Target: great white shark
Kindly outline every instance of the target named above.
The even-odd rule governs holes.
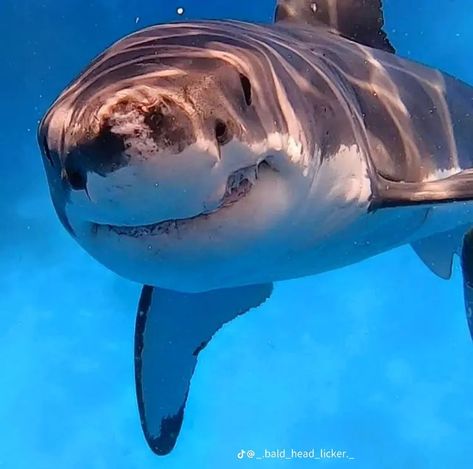
[[[442,277],[450,278],[454,253],[461,255],[468,325],[473,332],[473,112],[473,88],[455,78],[397,56],[385,32],[381,0],[279,0],[273,25],[230,21],[181,22],[150,27],[123,38],[96,58],[53,104],[40,123],[38,136],[53,203],[61,222],[77,242],[98,261],[120,275],[144,285],[138,309],[135,338],[135,376],[139,410],[144,433],[151,450],[161,455],[169,453],[176,443],[198,354],[222,325],[266,301],[271,296],[273,282],[320,273],[354,263],[405,244],[411,244],[430,269]]]

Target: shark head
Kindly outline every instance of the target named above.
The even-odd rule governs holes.
[[[272,65],[256,46],[217,24],[212,27],[186,24],[151,28],[120,41],[94,61],[84,73],[64,91],[45,116],[39,128],[39,140],[55,206],[61,220],[68,230],[87,251],[106,266],[127,278],[148,284],[196,290],[239,283],[241,278],[251,278],[257,253],[266,260],[267,274],[285,253],[279,248],[290,235],[294,214],[306,198],[318,165],[316,141],[302,127],[288,98],[289,91],[276,75],[257,72]]]

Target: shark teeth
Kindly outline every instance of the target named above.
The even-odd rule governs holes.
[[[251,189],[257,178],[257,166],[251,166],[237,171],[231,174],[228,179],[226,189],[221,206],[227,206],[234,203],[238,200],[246,195]]]
[[[269,164],[265,160],[255,165],[253,165],[236,171],[229,176],[225,193],[221,206],[227,206],[236,202],[248,194],[252,187],[255,185],[258,178],[260,169],[263,167],[269,167]]]
[[[233,172],[228,178],[225,193],[219,205],[216,209],[206,211],[186,219],[168,220],[148,225],[132,227],[128,226],[122,226],[104,225],[110,230],[120,235],[125,235],[138,238],[140,237],[161,234],[167,234],[178,231],[180,226],[192,220],[202,217],[208,216],[222,208],[230,206],[240,200],[248,194],[256,183],[258,179],[260,170],[268,168],[273,169],[267,161],[263,160],[262,162]]]

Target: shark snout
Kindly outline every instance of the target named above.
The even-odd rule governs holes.
[[[62,181],[53,197],[62,190],[67,205],[66,210],[78,219],[100,224],[127,226],[148,225],[170,220],[190,218],[216,210],[221,206],[230,186],[235,193],[234,173],[252,167],[259,162],[258,156],[239,143],[240,129],[237,119],[221,106],[207,106],[204,111],[198,100],[187,99],[173,89],[124,90],[92,100],[82,109],[71,108],[69,102],[59,101],[48,113],[40,129],[40,137],[57,157],[59,163],[54,170]]]
[[[106,112],[96,112],[87,126],[83,117],[80,125],[72,123],[64,129],[64,147],[54,151],[60,153],[62,188],[67,192],[66,197],[69,208],[78,218],[95,223],[115,225],[146,225],[168,220],[192,217],[217,207],[226,190],[226,169],[219,166],[220,159],[218,141],[205,135],[202,130],[180,106],[170,101],[162,100],[152,106],[124,103],[110,107]],[[221,138],[227,137],[225,128],[218,122],[217,129]],[[51,140],[50,146],[55,147]]]
[[[182,152],[196,141],[194,125],[189,116],[189,112],[170,99],[162,97],[151,103],[116,97],[118,101],[84,113],[88,119],[83,115],[78,123],[73,122],[63,129],[65,145],[63,153],[64,174],[73,190],[87,190],[88,176],[94,174],[104,177],[128,165],[138,166],[142,162],[164,158],[170,158]]]

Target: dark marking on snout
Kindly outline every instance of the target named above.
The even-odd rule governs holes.
[[[125,145],[122,137],[112,132],[108,123],[105,123],[97,135],[92,137],[88,135],[87,138],[78,143],[67,156],[65,160],[65,171],[69,182],[72,188],[76,190],[85,190],[87,185],[87,177],[89,173],[95,173],[104,177],[108,174],[118,169],[127,165],[129,158],[125,152]]]
[[[149,109],[144,118],[144,124],[150,129],[152,138],[159,149],[165,150],[169,150],[173,153],[179,153],[196,141],[195,135],[191,121],[184,109],[174,104],[169,100],[164,99],[161,103]]]

